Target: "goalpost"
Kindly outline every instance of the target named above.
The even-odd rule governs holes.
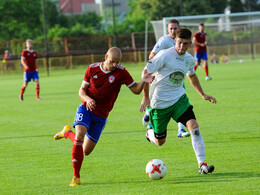
[[[256,12],[231,13],[227,9],[225,14],[198,15],[192,16],[165,17],[161,20],[155,21],[151,21],[154,31],[157,42],[159,38],[167,34],[167,27],[168,21],[172,19],[176,19],[180,22],[180,26],[189,28],[193,34],[198,30],[198,26],[200,23],[204,23],[205,29],[206,34],[207,32],[207,40],[209,44],[209,48],[210,52],[215,52],[219,54],[227,53],[234,56],[251,54],[253,60],[255,55],[256,54],[260,54],[260,11]],[[214,49],[215,51],[211,51]]]

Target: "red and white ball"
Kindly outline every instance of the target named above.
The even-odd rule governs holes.
[[[163,178],[166,174],[167,172],[167,168],[165,164],[162,160],[156,159],[152,159],[154,160],[149,161],[147,165],[146,166],[146,173],[148,177],[154,180],[158,180]]]

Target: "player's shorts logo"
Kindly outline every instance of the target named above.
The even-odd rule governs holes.
[[[109,78],[109,82],[112,83],[114,82],[115,78],[113,75],[110,75]]]

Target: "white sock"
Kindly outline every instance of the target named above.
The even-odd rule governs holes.
[[[150,129],[147,131],[148,135],[149,138],[152,143],[155,143],[155,137],[154,133],[152,129]]]
[[[205,145],[199,128],[195,129],[194,129],[190,131],[191,135],[192,144],[197,160],[199,165],[204,162],[205,158]]]
[[[181,131],[179,130],[184,129],[184,125],[180,122],[178,122],[178,130]]]
[[[148,115],[149,117],[149,113],[147,108],[145,111],[145,115]]]

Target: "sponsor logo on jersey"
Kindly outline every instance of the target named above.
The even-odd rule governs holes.
[[[184,58],[176,57],[177,60],[184,61]]]
[[[95,79],[99,77],[96,75],[94,75],[93,78],[95,78]]]
[[[179,72],[175,72],[171,74],[170,74],[169,78],[170,76],[169,80],[171,80],[169,81],[175,84],[180,85],[181,84],[184,77],[184,74],[183,73],[178,71]]]
[[[110,75],[109,78],[109,82],[112,83],[114,82],[115,78],[113,75]]]

